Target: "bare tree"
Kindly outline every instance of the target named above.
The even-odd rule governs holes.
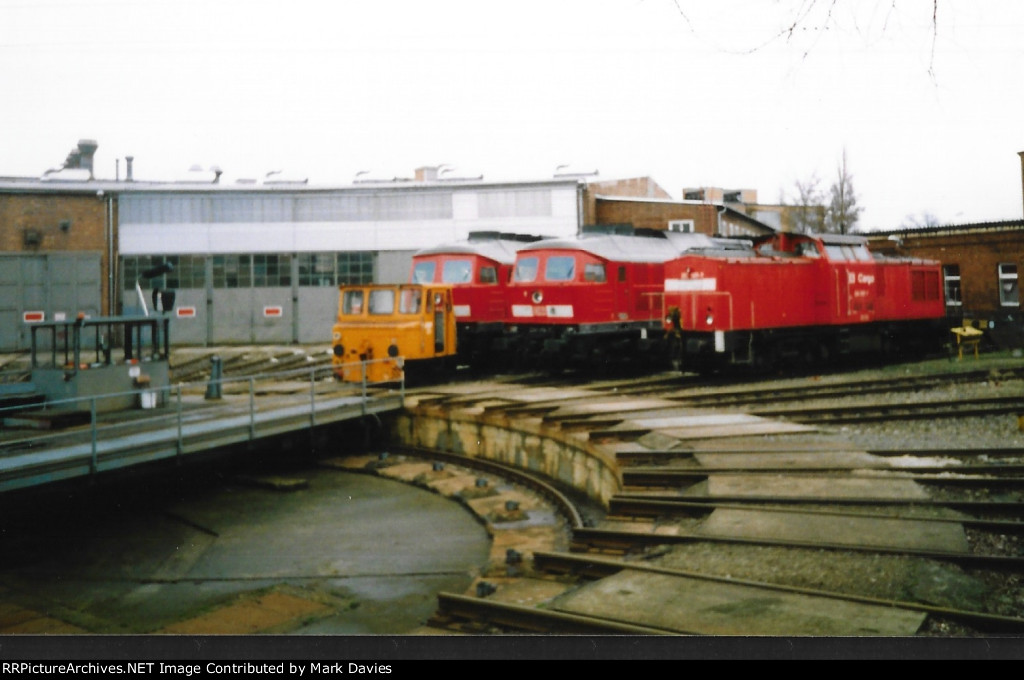
[[[787,208],[784,217],[791,231],[799,233],[823,232],[825,216],[825,194],[820,186],[821,181],[817,174],[813,174],[805,180],[796,180],[793,185],[794,195],[790,198],[783,196],[781,203]]]
[[[840,0],[794,0],[788,3],[780,3],[776,0],[780,18],[778,27],[774,33],[769,33],[763,41],[748,48],[742,52],[755,53],[770,44],[780,41],[793,44],[798,33],[808,32],[820,36],[831,30],[843,28],[837,20],[836,11],[841,5]],[[934,67],[935,49],[939,29],[938,0],[932,0],[930,9],[931,31],[931,52],[928,73],[931,78],[935,78]],[[673,0],[678,12],[692,32],[697,33],[697,29],[686,10],[687,0]],[[892,0],[881,29],[884,34],[888,24],[888,14],[896,10],[898,0]],[[914,10],[921,11],[921,4],[910,3]],[[808,47],[803,50],[803,58],[807,57],[812,48]],[[856,24],[853,29],[860,31]],[[869,8],[873,13],[876,8]]]
[[[941,222],[937,216],[927,211],[924,211],[917,215],[907,215],[901,224],[899,228],[908,229],[935,227],[941,226]]]
[[[846,150],[844,149],[840,163],[838,167],[836,180],[830,188],[830,199],[825,216],[825,231],[842,234],[852,233],[857,225],[862,208],[857,205],[857,199],[852,182],[852,177],[847,166]]]

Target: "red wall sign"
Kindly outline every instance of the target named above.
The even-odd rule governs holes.
[[[37,323],[45,321],[45,312],[41,311],[27,311],[23,313],[23,323]]]
[[[263,313],[264,317],[273,318],[283,317],[283,308],[280,306],[265,306],[263,309]]]
[[[194,318],[196,315],[196,308],[193,306],[186,306],[182,307],[177,307],[175,311],[177,318]]]

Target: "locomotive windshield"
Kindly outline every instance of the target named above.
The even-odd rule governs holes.
[[[872,262],[873,259],[866,245],[862,244],[855,245],[847,244],[825,244],[825,250],[830,260],[835,261],[847,261],[852,262],[857,261],[868,262]]]
[[[575,266],[575,258],[571,256],[552,256],[547,259],[545,270],[545,281],[572,281],[574,278]]]
[[[394,291],[390,289],[385,289],[381,290],[370,290],[369,309],[370,314],[378,315],[393,314],[395,309]]]
[[[342,313],[346,315],[357,315],[362,314],[363,306],[363,291],[359,290],[350,290],[343,293]]]
[[[420,261],[415,264],[413,269],[412,280],[413,283],[429,283],[433,282],[436,268],[436,263],[433,261]]]
[[[462,283],[470,283],[472,275],[472,264],[470,260],[449,260],[444,263],[442,273],[442,282],[455,284]]]
[[[855,260],[873,263],[874,259],[866,245],[851,246]]]
[[[532,282],[536,280],[539,261],[537,257],[523,257],[517,261],[514,274],[514,281],[519,282]]]

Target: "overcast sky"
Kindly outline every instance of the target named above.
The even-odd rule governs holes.
[[[650,175],[676,199],[689,185],[756,189],[761,202],[776,202],[796,184],[817,175],[824,190],[833,181],[844,150],[862,211],[861,228],[895,228],[928,212],[945,224],[1022,218],[1020,151],[1024,149],[1024,3],[1017,0],[938,0],[934,24],[932,0],[520,0],[516,2],[425,0],[0,0],[0,175],[38,176],[61,163],[80,138],[97,140],[96,176],[114,179],[116,160],[133,154],[136,179],[173,180],[194,164],[221,166],[226,178],[259,177],[275,169],[308,177],[312,184],[348,184],[359,170],[410,176],[418,166],[448,164],[492,180],[547,178],[563,163],[610,178]]]

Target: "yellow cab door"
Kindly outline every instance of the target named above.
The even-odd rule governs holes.
[[[454,355],[456,350],[456,326],[452,300],[452,290],[447,287],[428,289],[428,306],[427,313],[432,316],[434,356],[438,357]]]

